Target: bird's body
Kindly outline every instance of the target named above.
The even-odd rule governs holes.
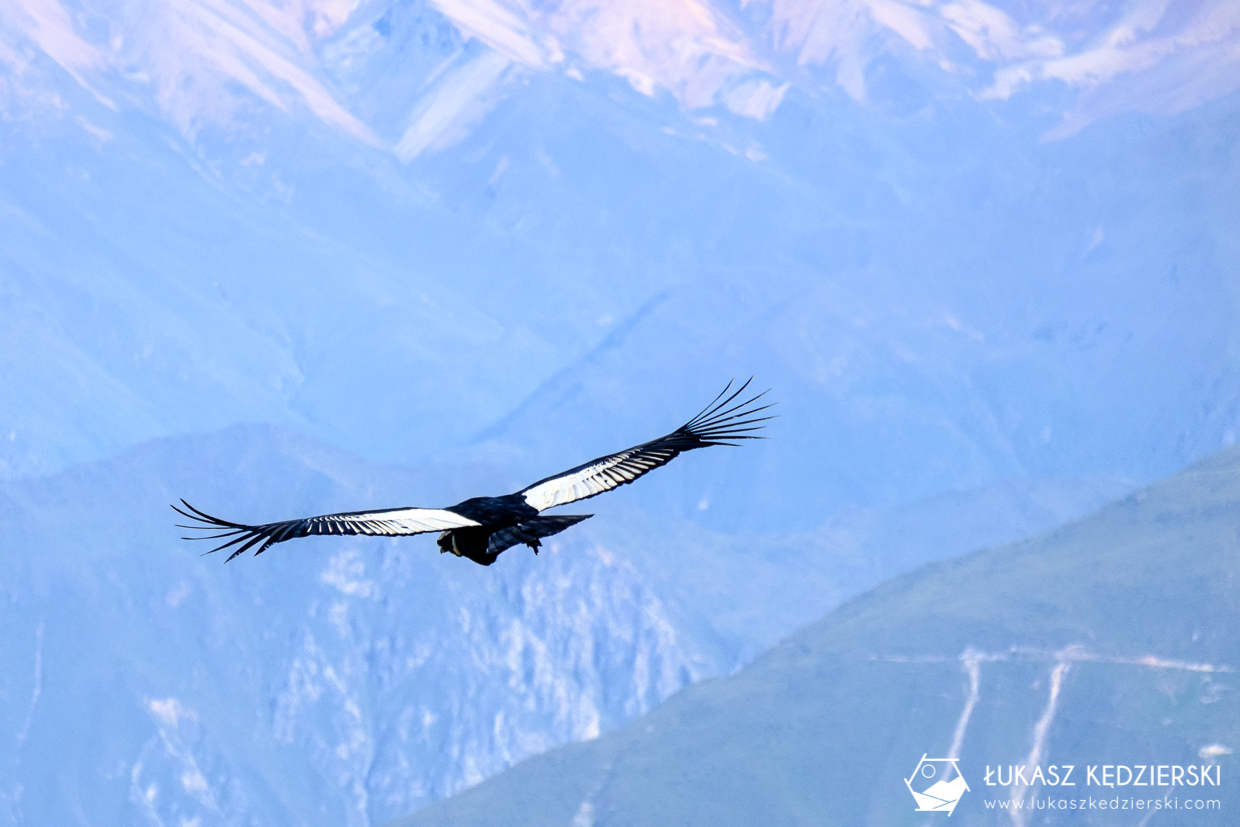
[[[537,551],[541,539],[558,533],[593,515],[542,515],[549,508],[592,497],[631,482],[683,452],[713,445],[734,445],[733,440],[758,438],[752,435],[768,417],[754,416],[770,405],[754,407],[763,394],[733,404],[749,385],[748,381],[729,395],[731,383],[706,409],[683,426],[661,438],[592,461],[537,482],[517,492],[497,497],[476,497],[442,509],[402,508],[332,514],[268,524],[248,525],[218,519],[181,501],[187,510],[172,507],[198,524],[180,527],[219,533],[185,539],[225,539],[213,552],[236,546],[227,561],[257,545],[257,555],[276,543],[312,535],[347,535],[400,536],[441,531],[437,543],[441,551],[470,559],[482,565],[491,565],[502,551],[521,542]]]

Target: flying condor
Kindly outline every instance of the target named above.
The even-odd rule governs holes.
[[[210,515],[181,500],[185,508],[171,506],[194,523],[179,528],[217,533],[182,538],[193,540],[225,540],[208,553],[233,548],[226,562],[256,546],[255,556],[279,542],[314,535],[400,536],[442,531],[437,540],[441,553],[448,552],[488,566],[507,548],[522,542],[537,552],[542,538],[556,534],[593,515],[540,515],[548,509],[595,496],[635,480],[686,451],[716,445],[736,445],[737,440],[761,438],[753,435],[770,416],[756,416],[772,405],[756,405],[766,392],[739,401],[753,379],[734,389],[731,382],[703,411],[679,428],[663,437],[599,458],[537,482],[517,492],[503,496],[471,498],[448,508],[405,508],[339,513],[258,525],[234,523]]]

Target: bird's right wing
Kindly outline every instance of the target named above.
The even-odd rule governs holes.
[[[173,510],[196,522],[192,525],[180,525],[176,527],[202,531],[216,531],[220,533],[182,538],[192,540],[226,540],[207,554],[237,546],[225,563],[256,545],[261,544],[255,553],[260,554],[273,544],[296,538],[317,535],[403,536],[480,525],[475,521],[445,509],[404,508],[332,514],[261,525],[248,525],[229,522],[200,511],[181,499],[187,511],[173,504]]]
[[[750,384],[751,379],[729,394],[732,383],[704,410],[684,425],[666,436],[583,464],[562,473],[535,483],[519,492],[529,505],[540,511],[556,506],[592,497],[633,481],[652,470],[666,464],[684,451],[716,445],[736,445],[735,440],[762,438],[750,433],[762,429],[762,423],[772,416],[754,416],[772,405],[754,406],[767,392],[760,393],[742,402],[736,402]]]

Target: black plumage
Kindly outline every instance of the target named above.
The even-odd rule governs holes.
[[[477,497],[443,509],[405,508],[339,513],[258,525],[237,524],[210,515],[181,500],[183,507],[171,506],[194,523],[177,527],[213,533],[184,538],[194,540],[224,540],[208,553],[232,548],[226,562],[256,546],[256,556],[274,544],[312,535],[401,536],[440,531],[437,543],[441,551],[468,558],[482,565],[489,565],[506,549],[517,544],[527,544],[537,553],[541,539],[558,533],[593,515],[540,515],[546,509],[586,499],[631,482],[686,451],[716,445],[736,445],[738,440],[761,438],[754,435],[771,416],[756,416],[771,406],[757,404],[765,395],[765,391],[738,402],[752,380],[732,391],[732,382],[699,414],[679,428],[663,437],[596,459],[537,482],[513,494],[496,497]]]

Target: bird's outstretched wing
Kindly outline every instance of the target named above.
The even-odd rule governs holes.
[[[750,433],[763,427],[760,423],[773,417],[756,415],[772,405],[754,405],[765,395],[766,391],[736,403],[751,383],[751,378],[733,392],[731,383],[700,413],[680,428],[658,439],[596,459],[559,474],[539,481],[518,492],[530,506],[540,511],[595,496],[635,480],[646,473],[667,463],[684,451],[716,445],[735,445],[735,440],[762,438]]]
[[[345,535],[402,536],[480,525],[475,521],[443,509],[405,508],[332,514],[260,525],[248,525],[229,522],[200,511],[182,499],[185,510],[175,505],[173,509],[196,523],[177,527],[202,531],[214,531],[218,533],[182,538],[192,540],[226,540],[207,554],[237,546],[225,563],[256,545],[261,544],[255,553],[259,554],[275,543],[313,535]]]

